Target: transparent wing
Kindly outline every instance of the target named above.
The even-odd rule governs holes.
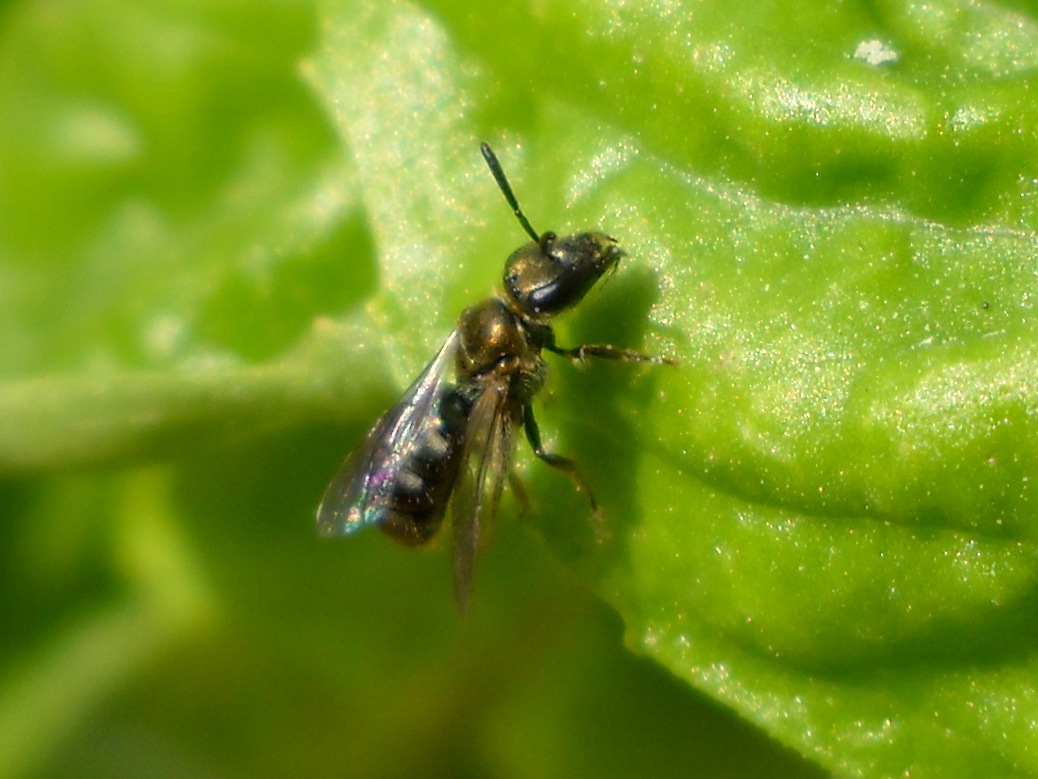
[[[453,331],[436,355],[407,390],[397,404],[387,411],[368,434],[362,445],[349,456],[327,488],[317,512],[316,525],[319,534],[327,538],[347,535],[382,519],[391,496],[388,492],[393,476],[422,433],[431,414],[438,413],[439,402],[453,387],[450,377],[458,341],[457,331]]]
[[[476,557],[481,545],[485,528],[496,513],[502,492],[504,480],[510,470],[515,426],[509,401],[509,386],[507,380],[498,380],[483,387],[473,404],[466,433],[466,441],[457,483],[451,505],[455,586],[457,602],[463,614],[467,609]]]

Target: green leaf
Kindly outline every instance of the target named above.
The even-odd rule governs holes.
[[[5,633],[0,658],[0,774],[129,773],[634,775],[1026,776],[1038,773],[1034,645],[1038,355],[1034,290],[1038,279],[1038,113],[1034,99],[1038,18],[1025,3],[577,3],[570,0],[479,8],[457,3],[191,4],[94,0],[69,6],[11,3],[0,24],[0,497],[4,507]],[[599,527],[568,480],[532,461],[520,463],[533,503],[525,531],[511,502],[482,564],[470,621],[453,615],[445,555],[400,551],[375,534],[328,546],[312,538],[312,510],[338,459],[437,349],[462,309],[493,290],[505,256],[525,239],[476,151],[491,141],[537,230],[605,229],[628,253],[618,272],[559,324],[560,343],[610,342],[676,358],[677,367],[554,363],[536,412],[551,448],[577,457],[603,508]],[[597,593],[621,618],[626,646],[652,665],[617,651],[616,620],[582,589]],[[746,722],[805,757],[809,764],[761,739]]]
[[[549,230],[596,224],[621,237],[631,256],[619,289],[605,290],[589,316],[625,343],[638,343],[643,327],[654,347],[681,360],[678,370],[635,371],[627,380],[611,367],[566,384],[556,401],[588,469],[602,484],[614,548],[588,551],[557,526],[576,504],[541,517],[559,552],[583,567],[626,622],[627,642],[840,775],[977,774],[995,760],[1002,773],[1034,771],[1030,738],[1013,730],[1024,704],[1018,669],[1032,642],[1035,504],[1030,484],[1036,457],[1035,214],[1036,111],[1028,93],[1038,29],[1035,20],[993,7],[888,8],[873,16],[853,8],[775,3],[747,17],[720,3],[661,9],[612,6],[591,10],[558,3],[469,14],[444,3],[438,9],[451,38],[462,42],[486,80],[443,79],[444,72],[465,72],[441,36],[403,11],[360,14],[354,23],[392,51],[406,37],[424,57],[377,59],[333,37],[317,81],[338,109],[339,127],[370,162],[360,163],[367,193],[385,209],[377,239],[391,257],[416,239],[398,232],[399,215],[443,206],[476,210],[444,170],[477,163],[455,160],[467,134],[504,137],[502,154],[535,225],[554,214]],[[385,277],[400,321],[422,321],[424,298],[408,309],[407,285],[450,289],[451,280],[393,264]],[[452,253],[468,266],[469,237],[442,238],[432,232],[418,255],[443,268]],[[418,194],[410,196],[384,169],[403,157]],[[466,117],[465,99],[495,105],[492,127]],[[387,110],[374,97],[384,89],[400,96]],[[510,152],[513,138],[524,146],[518,164]]]

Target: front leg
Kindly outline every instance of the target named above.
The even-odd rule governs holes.
[[[636,351],[605,344],[587,344],[568,349],[562,348],[552,343],[544,347],[555,354],[569,358],[575,361],[583,362],[589,357],[593,357],[625,362],[648,362],[656,364],[677,365],[676,361],[665,357],[646,355]]]

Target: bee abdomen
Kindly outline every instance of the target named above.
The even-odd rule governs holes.
[[[390,472],[390,481],[383,490],[384,499],[383,510],[378,522],[382,530],[400,542],[411,545],[423,545],[436,533],[443,519],[459,466],[463,448],[469,405],[459,393],[452,391],[444,395],[440,403],[440,413],[427,419],[425,429],[417,437],[410,451],[402,453],[400,462]]]

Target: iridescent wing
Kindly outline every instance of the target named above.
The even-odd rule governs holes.
[[[425,510],[421,527],[409,521],[409,517],[398,510],[401,471],[428,435],[430,423],[439,416],[442,399],[455,388],[450,380],[458,339],[456,330],[447,339],[437,354],[403,395],[399,402],[384,414],[369,433],[361,446],[348,457],[326,490],[316,516],[317,533],[325,537],[345,536],[372,524],[380,525],[404,543],[419,544],[429,539],[441,522],[447,498]]]
[[[489,380],[481,389],[472,406],[465,436],[465,446],[451,507],[455,585],[456,598],[461,612],[466,613],[472,582],[476,556],[482,546],[484,531],[497,512],[505,478],[510,470],[513,451],[513,436],[516,426],[512,414],[507,380]]]

